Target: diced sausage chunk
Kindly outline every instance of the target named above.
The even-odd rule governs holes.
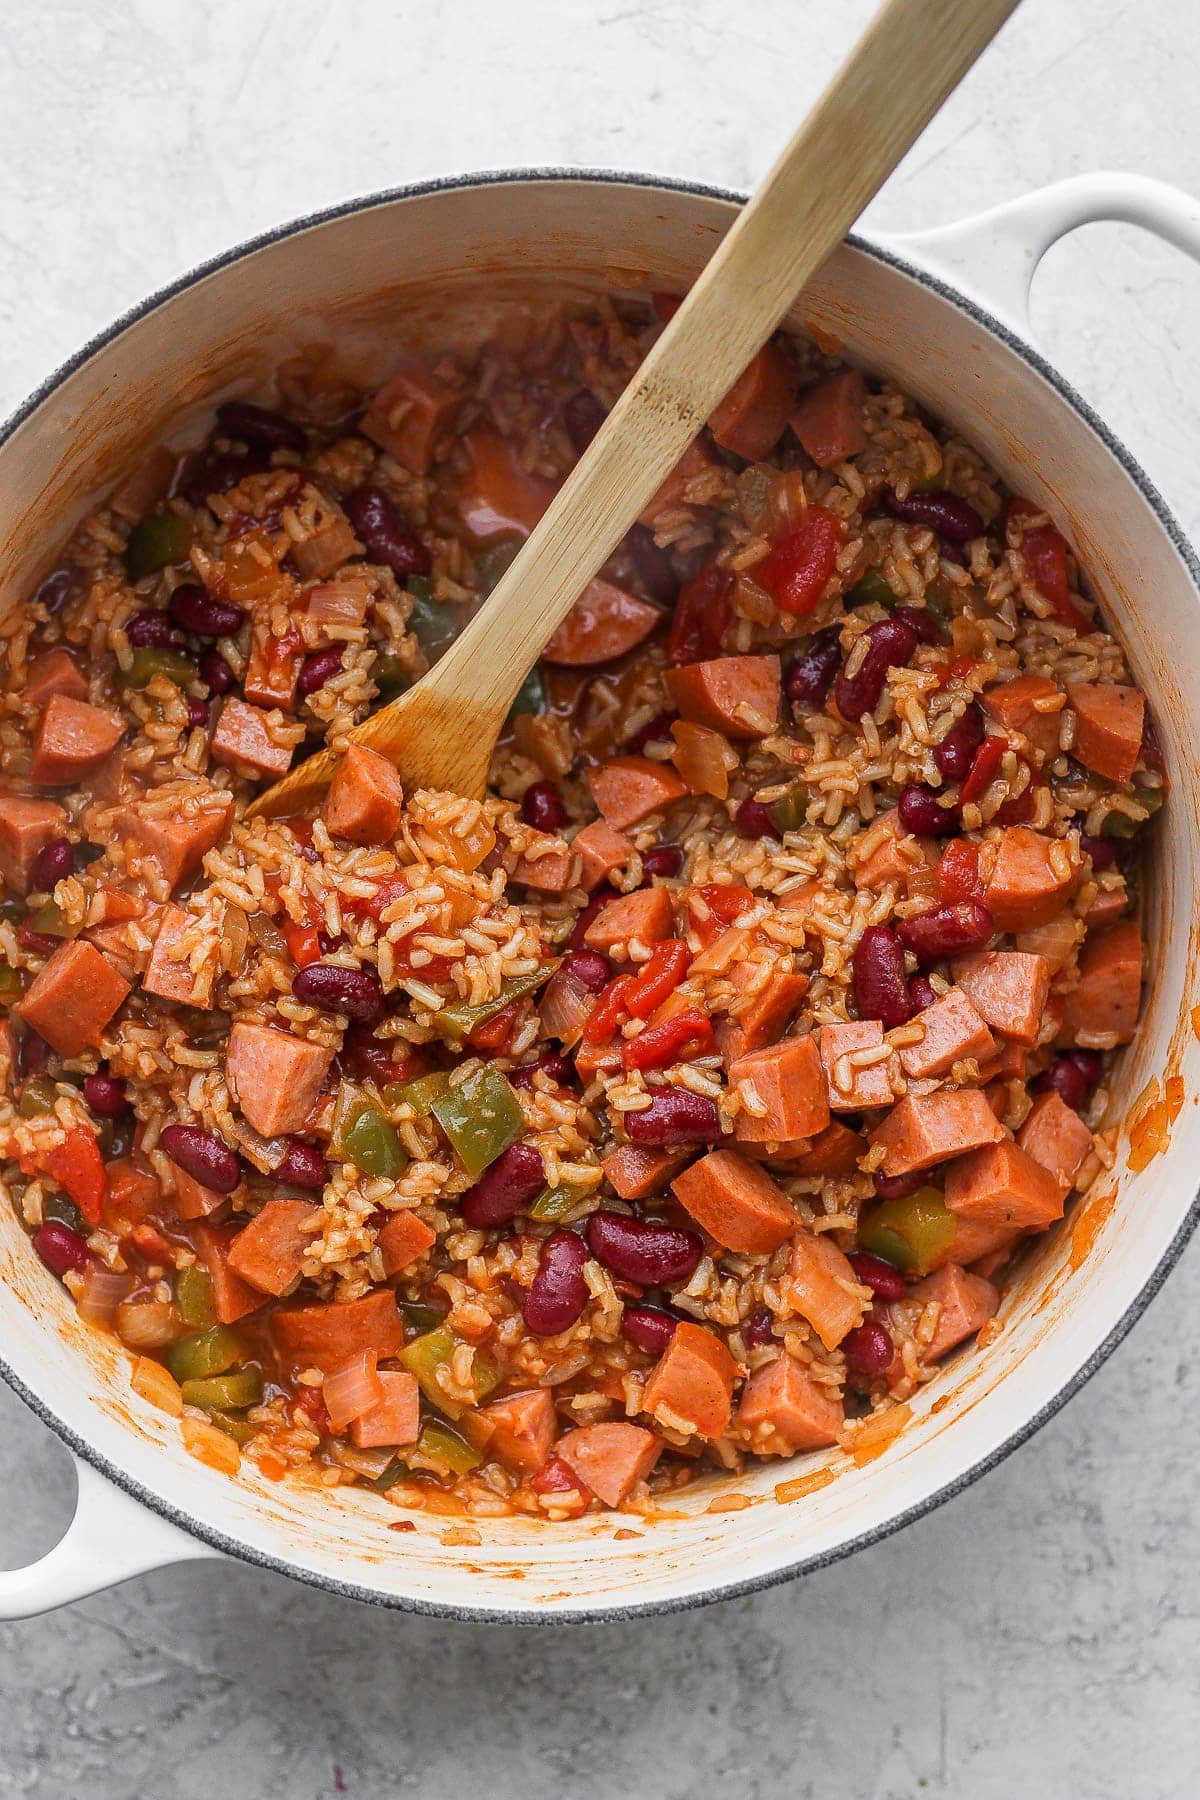
[[[639,522],[653,529],[661,516],[679,507],[693,503],[688,497],[694,491],[692,483],[704,483],[706,478],[716,471],[718,466],[701,437],[690,444],[677,465],[639,515]]]
[[[778,345],[769,341],[755,356],[729,392],[712,413],[708,422],[713,438],[724,448],[750,461],[761,461],[776,446],[787,424],[795,389],[792,365]]]
[[[953,970],[956,980],[977,1012],[992,1030],[1027,1047],[1032,1047],[1037,1043],[1049,992],[1050,968],[1044,956],[1024,952],[988,951],[955,962]]]
[[[923,1170],[968,1150],[998,1142],[1005,1135],[984,1094],[978,1090],[939,1090],[925,1095],[908,1094],[895,1105],[871,1135],[872,1145],[884,1145],[883,1173],[890,1177]]]
[[[769,1046],[779,1039],[810,986],[808,975],[787,967],[776,966],[763,978],[760,964],[750,960],[740,960],[728,972],[737,996],[729,1013],[720,1017],[715,1027],[717,1043],[727,1067],[740,1057]]]
[[[1021,931],[1049,922],[1063,907],[1076,882],[1078,871],[1070,862],[1067,844],[1026,827],[1016,826],[1004,830],[984,897],[998,932]]]
[[[226,1077],[234,1100],[253,1129],[268,1137],[301,1132],[318,1097],[332,1060],[333,1051],[283,1031],[239,1021],[232,1026],[226,1051]]]
[[[320,1209],[308,1201],[275,1199],[267,1202],[258,1214],[237,1233],[230,1246],[228,1260],[236,1275],[264,1293],[281,1296],[299,1279],[304,1260],[313,1242],[312,1234],[304,1228],[318,1215]]]
[[[771,1252],[793,1235],[799,1221],[784,1191],[758,1166],[734,1150],[720,1149],[710,1152],[677,1175],[670,1186],[678,1201],[701,1228],[720,1245],[737,1253],[756,1254]]]
[[[584,941],[588,948],[608,953],[616,946],[637,942],[647,946],[656,943],[672,934],[673,916],[670,891],[663,887],[649,887],[609,900],[600,910],[585,932]]]
[[[912,1079],[924,1079],[946,1074],[957,1061],[971,1057],[982,1063],[996,1048],[991,1033],[970,999],[960,986],[955,986],[917,1016],[926,1034],[920,1043],[905,1046],[898,1053],[905,1075]]]
[[[827,1349],[834,1349],[860,1322],[869,1299],[856,1281],[850,1262],[829,1236],[801,1230],[794,1240],[785,1291],[792,1308],[808,1320]]]
[[[617,1507],[626,1499],[635,1486],[649,1475],[663,1448],[661,1440],[649,1430],[624,1422],[609,1422],[581,1427],[567,1432],[557,1442],[556,1453],[586,1487],[608,1506]]]
[[[407,359],[378,390],[359,424],[361,432],[414,474],[424,476],[428,471],[438,440],[447,432],[461,403],[462,395],[433,375],[421,362]]]
[[[980,695],[980,706],[1008,734],[1022,733],[1044,757],[1056,755],[1059,748],[1063,695],[1058,685],[1046,676],[1027,674],[987,690]]]
[[[1052,1175],[1065,1194],[1074,1186],[1080,1171],[1093,1149],[1092,1132],[1080,1117],[1056,1092],[1049,1091],[1038,1095],[1017,1136],[1019,1147]]]
[[[334,774],[323,807],[323,817],[330,834],[360,845],[382,845],[393,838],[399,826],[403,803],[403,790],[397,770],[387,759],[362,745],[350,744]]]
[[[420,1430],[420,1402],[419,1387],[415,1376],[405,1371],[377,1370],[377,1378],[383,1389],[383,1398],[366,1412],[350,1422],[350,1437],[357,1448],[364,1449],[409,1445],[416,1441]]]
[[[664,669],[663,681],[671,698],[685,720],[735,739],[759,739],[778,728],[781,699],[781,667],[778,655],[726,657]]]
[[[116,828],[120,836],[133,842],[137,849],[157,865],[170,888],[174,889],[198,869],[205,853],[216,844],[229,825],[232,809],[232,798],[214,789],[214,805],[170,815],[162,814],[147,815],[138,807],[129,808],[118,817]]]
[[[542,660],[552,664],[574,667],[590,666],[616,659],[641,644],[663,620],[662,609],[597,576],[589,584],[570,612],[552,635],[542,652]]]
[[[515,882],[544,892],[562,893],[575,884],[576,860],[573,850],[567,847],[559,837],[546,833],[530,832],[525,849],[513,867],[512,878]]]
[[[294,745],[280,740],[270,718],[259,709],[235,697],[225,699],[210,742],[211,755],[215,762],[251,779],[266,777],[278,778],[287,773],[292,761]]]
[[[283,1362],[298,1370],[312,1366],[327,1374],[363,1351],[373,1351],[380,1359],[395,1357],[403,1346],[404,1330],[393,1292],[383,1288],[354,1301],[320,1303],[273,1312],[272,1332]]]
[[[1130,1041],[1135,1031],[1139,1012],[1143,965],[1141,930],[1136,919],[1123,920],[1097,936],[1089,936],[1079,956],[1079,984],[1066,995],[1062,1028],[1059,1034],[1061,1042],[1089,1048],[1104,1049]]]
[[[887,1074],[886,1058],[879,1058],[859,1065],[853,1059],[861,1054],[878,1052],[884,1044],[883,1028],[879,1020],[862,1020],[822,1026],[819,1035],[820,1058],[826,1074],[828,1102],[833,1111],[857,1111],[861,1109],[890,1105],[894,1098]]]
[[[506,1396],[479,1409],[479,1416],[489,1427],[486,1449],[488,1456],[498,1458],[506,1467],[519,1474],[532,1475],[544,1465],[551,1453],[557,1433],[557,1420],[551,1392],[543,1387]]]
[[[1097,773],[1115,782],[1129,782],[1138,759],[1144,730],[1145,700],[1139,688],[1117,684],[1075,682],[1067,684],[1067,694],[1076,718],[1076,731],[1073,751],[1078,760]]]
[[[332,574],[358,552],[359,546],[353,530],[347,520],[341,518],[333,520],[308,537],[293,543],[290,554],[302,578],[323,577]],[[280,671],[267,683],[270,690],[288,680],[294,699],[294,685],[289,678],[292,668],[298,675],[299,659],[290,645],[285,653],[275,652]],[[285,704],[272,693],[271,704]]]
[[[26,1022],[62,1055],[73,1058],[98,1045],[102,1031],[130,993],[130,985],[99,950],[86,941],[76,940],[66,943],[53,953],[16,1008]]]
[[[735,1122],[735,1135],[740,1142],[753,1144],[784,1143],[813,1137],[829,1123],[830,1115],[825,1076],[815,1038],[811,1035],[784,1040],[740,1057],[729,1067],[729,1089],[738,1091],[742,1105]]]
[[[1062,1216],[1064,1191],[1052,1175],[1012,1140],[1006,1139],[957,1157],[946,1173],[944,1196],[947,1209],[957,1216],[1018,1230],[1040,1230]]]
[[[243,1280],[230,1265],[228,1257],[239,1228],[230,1225],[201,1222],[194,1225],[192,1235],[197,1251],[211,1282],[213,1297],[213,1309],[219,1324],[232,1324],[264,1305],[263,1293]]]
[[[859,1160],[866,1150],[866,1143],[860,1135],[838,1120],[834,1120],[804,1151],[789,1159],[790,1166],[796,1174],[812,1176],[841,1176],[853,1173]]]
[[[458,511],[468,537],[480,546],[514,535],[527,536],[541,518],[555,493],[552,484],[524,471],[506,440],[489,430],[475,430],[462,440],[469,467],[459,491]]]
[[[88,683],[69,652],[60,646],[45,650],[31,661],[21,693],[22,699],[30,706],[40,708],[56,693],[77,700],[86,700],[88,693]]]
[[[628,1144],[620,1146],[604,1159],[602,1166],[605,1177],[618,1195],[627,1200],[644,1198],[661,1192],[688,1159],[690,1151],[669,1151]]]
[[[58,692],[50,696],[34,739],[31,779],[40,785],[53,786],[72,785],[95,776],[123,736],[124,722],[119,713]]]
[[[437,1239],[434,1229],[408,1208],[393,1214],[377,1233],[377,1245],[382,1255],[385,1275],[389,1277],[408,1267],[428,1250]]]
[[[713,1332],[695,1324],[681,1321],[646,1383],[643,1401],[644,1410],[666,1427],[708,1438],[720,1437],[728,1427],[732,1409],[732,1394],[738,1368],[725,1345]]]
[[[34,862],[47,843],[61,834],[67,820],[66,811],[55,802],[8,792],[0,792],[0,874],[9,888],[22,896],[29,890]]]
[[[143,987],[146,992],[167,1000],[204,1009],[211,1007],[218,946],[215,942],[205,947],[194,968],[191,955],[180,953],[180,942],[186,932],[196,925],[196,920],[181,908],[169,903],[162,908],[151,957],[142,980]]]
[[[187,1222],[205,1219],[225,1206],[231,1196],[204,1186],[180,1168],[173,1167],[171,1173],[173,1188],[169,1203],[172,1211],[179,1220]]]
[[[785,1353],[752,1373],[742,1391],[736,1422],[747,1433],[751,1448],[759,1454],[790,1455],[796,1452],[830,1446],[837,1443],[844,1424],[843,1406],[835,1391],[820,1384],[799,1361]]]
[[[665,808],[686,793],[685,785],[673,768],[646,758],[632,756],[617,758],[587,772],[586,780],[596,805],[608,824],[616,830],[623,831]]]
[[[930,870],[937,860],[937,853],[930,840],[908,834],[901,823],[898,809],[892,809],[880,816],[862,837],[874,846],[854,863],[853,876],[856,889],[874,892],[891,882],[907,888],[927,877]]]
[[[866,394],[864,378],[858,370],[844,369],[823,377],[800,394],[791,418],[791,428],[807,454],[822,469],[831,468],[864,450],[867,444],[864,414]]]
[[[991,1283],[950,1262],[911,1288],[911,1297],[939,1307],[932,1338],[922,1347],[922,1360],[929,1363],[935,1362],[976,1332],[996,1313],[999,1303],[999,1293]]]
[[[589,893],[616,870],[625,866],[635,853],[635,846],[629,838],[601,818],[580,829],[572,841],[572,848],[580,856],[580,883]]]
[[[254,705],[266,709],[277,708],[291,712],[295,703],[304,650],[299,632],[292,625],[283,636],[273,633],[269,617],[255,618],[252,629],[251,652],[242,684],[243,696]],[[297,549],[310,548],[320,541],[320,535]],[[344,554],[353,554],[354,544],[352,540]]]
[[[1059,973],[1070,960],[1083,936],[1083,926],[1073,913],[1064,910],[1048,923],[1016,934],[1016,949],[1024,953],[1043,956],[1052,975]]]

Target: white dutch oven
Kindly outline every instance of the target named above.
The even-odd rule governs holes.
[[[1182,1075],[1186,1099],[1168,1151],[1135,1176],[1121,1166],[1040,1249],[1002,1307],[1002,1331],[983,1353],[961,1353],[918,1398],[912,1421],[884,1455],[860,1468],[831,1453],[832,1480],[797,1501],[776,1503],[774,1484],[799,1469],[774,1464],[680,1498],[668,1517],[618,1542],[612,1515],[549,1528],[524,1520],[483,1522],[479,1546],[442,1543],[448,1520],[416,1514],[414,1531],[395,1535],[396,1510],[369,1491],[334,1494],[214,1474],[184,1453],[176,1425],[131,1394],[125,1353],[81,1324],[63,1289],[39,1264],[8,1206],[0,1207],[0,1345],[9,1382],[77,1455],[78,1510],[62,1542],[32,1568],[0,1574],[0,1616],[30,1615],[173,1560],[231,1555],[384,1604],[462,1617],[579,1618],[665,1610],[756,1587],[831,1560],[933,1507],[1022,1441],[1082,1384],[1129,1328],[1163,1280],[1195,1223],[1200,1143],[1200,1050],[1188,1018],[1196,1001],[1198,823],[1190,797],[1199,791],[1200,568],[1152,485],[1092,412],[1027,343],[1026,297],[1039,257],[1060,235],[1093,218],[1120,218],[1147,226],[1200,258],[1200,206],[1149,180],[1100,175],[1069,181],[965,223],[890,245],[851,239],[797,306],[797,317],[843,340],[851,358],[890,377],[973,440],[1013,488],[1047,503],[1073,540],[1154,707],[1174,781],[1146,897],[1150,969],[1145,1022],[1120,1074],[1121,1101],[1138,1096],[1152,1076]],[[442,330],[459,282],[541,279],[633,289],[687,287],[734,216],[734,197],[632,177],[527,174],[469,179],[384,195],[287,228],[198,271],[128,316],[49,380],[9,425],[0,446],[0,604],[21,604],[74,519],[186,409],[195,417],[303,343],[331,339],[353,347],[364,374],[379,376],[413,332]],[[739,1510],[708,1510],[722,1492],[751,1498]]]

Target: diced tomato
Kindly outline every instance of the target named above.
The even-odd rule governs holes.
[[[381,1086],[393,1082],[411,1079],[424,1072],[425,1065],[423,1057],[399,1039],[388,1040],[375,1038],[373,1026],[353,1023],[345,1034],[339,1059],[343,1073],[351,1077],[372,1078]]]
[[[281,928],[290,957],[297,969],[302,969],[320,959],[322,953],[318,929],[315,925],[307,923],[301,924],[285,917]]]
[[[331,1438],[334,1434],[325,1404],[322,1389],[299,1383],[290,1409],[294,1419],[297,1412],[303,1412],[311,1429],[321,1438]]]
[[[978,846],[966,839],[952,839],[943,850],[938,864],[936,877],[939,901],[944,904],[981,899],[983,894],[983,884],[980,877]]]
[[[51,1151],[46,1160],[47,1172],[75,1203],[90,1226],[100,1222],[105,1194],[105,1168],[97,1139],[82,1126],[70,1130],[64,1143]]]
[[[490,1019],[475,1028],[469,1035],[469,1040],[473,1048],[495,1054],[502,1054],[508,1049],[521,1009],[521,1001],[513,1001]]]
[[[342,900],[342,910],[357,917],[370,917],[378,919],[386,908],[406,893],[409,885],[406,876],[400,875],[381,882],[373,895],[369,897],[347,897]]]
[[[710,1021],[697,1007],[690,1007],[672,1017],[650,1026],[638,1036],[625,1043],[622,1052],[623,1066],[627,1069],[655,1069],[665,1067],[680,1059],[681,1052],[688,1047],[693,1055],[704,1054],[713,1046],[715,1040]]]
[[[1061,533],[1052,525],[1042,525],[1025,532],[1020,548],[1028,578],[1050,604],[1056,618],[1078,630],[1089,630],[1092,622],[1078,606],[1070,592],[1068,570],[1069,545]],[[1015,496],[1006,506],[1006,517],[1011,518],[1040,511],[1032,502]]]
[[[828,509],[814,504],[798,528],[783,539],[751,571],[753,579],[770,593],[782,611],[806,616],[814,610],[834,570],[843,535],[841,522]]]
[[[702,918],[689,897],[689,913],[693,927],[706,947],[739,918],[755,902],[750,888],[740,884],[730,885],[711,883],[702,885],[694,892],[702,899],[708,915]]]
[[[129,1234],[131,1240],[142,1255],[150,1262],[165,1262],[171,1259],[171,1249],[169,1243],[156,1226],[146,1221],[135,1226]]]
[[[589,1497],[588,1492],[574,1472],[562,1458],[553,1455],[530,1479],[530,1488],[536,1493],[544,1495],[578,1496],[585,1500]]]
[[[972,657],[964,655],[956,658],[950,664],[950,674],[953,679],[966,680],[974,670],[976,660]]]
[[[613,1035],[627,1014],[627,997],[636,980],[633,976],[623,975],[613,980],[600,994],[584,1026],[583,1036],[587,1043],[596,1044],[605,1042]]]
[[[667,652],[671,661],[678,664],[715,659],[720,653],[722,637],[729,623],[734,577],[730,571],[719,567],[713,560],[679,590],[667,639]]]
[[[684,979],[691,959],[686,943],[678,939],[664,939],[656,946],[649,959],[638,972],[626,997],[627,1010],[632,1017],[648,1019]]]
[[[1007,740],[999,736],[987,736],[976,752],[970,768],[961,788],[960,801],[964,803],[975,801],[983,795],[996,775],[1008,746]]]

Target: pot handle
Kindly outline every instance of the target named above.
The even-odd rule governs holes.
[[[0,1570],[0,1621],[36,1616],[122,1582],[138,1574],[177,1562],[221,1554],[176,1528],[100,1475],[87,1463],[73,1456],[77,1481],[76,1507],[71,1522],[60,1541],[37,1561],[21,1569]]]
[[[1032,335],[1029,308],[1030,287],[1042,256],[1057,240],[1085,223],[1120,220],[1147,229],[1200,261],[1200,200],[1164,182],[1136,174],[1103,171],[1068,178],[965,219],[931,229],[884,238],[885,245],[967,293],[1027,337]]]

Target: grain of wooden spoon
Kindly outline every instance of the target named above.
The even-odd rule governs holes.
[[[729,231],[485,605],[432,670],[413,687],[355,727],[348,735],[394,762],[408,791],[427,786],[479,796],[484,789],[494,746],[521,684],[550,636],[677,463],[715,408],[943,102],[1015,8],[1019,0],[887,0],[793,139]],[[336,766],[337,753],[322,749],[260,797],[249,811],[273,815],[304,810],[324,790]]]

